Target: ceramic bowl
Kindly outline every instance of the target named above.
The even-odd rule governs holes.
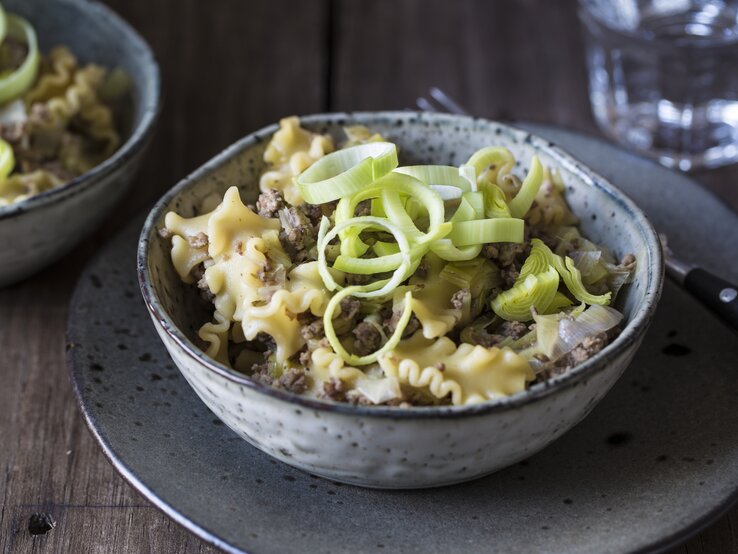
[[[60,187],[7,207],[0,207],[0,287],[21,280],[64,255],[102,222],[127,190],[143,158],[157,118],[160,102],[160,82],[159,69],[147,44],[126,22],[104,5],[89,0],[4,0],[3,5],[8,12],[20,14],[33,24],[38,34],[41,51],[47,52],[56,45],[66,44],[81,62],[94,62],[110,68],[121,67],[131,75],[133,108],[129,130],[120,148],[108,159],[85,174]]]
[[[567,200],[582,222],[583,233],[608,247],[616,254],[635,253],[638,267],[634,283],[623,290],[617,300],[627,322],[621,335],[612,344],[570,372],[513,396],[472,406],[419,408],[359,407],[310,399],[262,385],[213,361],[192,343],[199,326],[213,315],[192,288],[181,283],[171,264],[168,243],[156,234],[170,209],[188,217],[197,214],[203,199],[214,192],[222,195],[229,186],[238,185],[244,198],[252,203],[257,197],[264,148],[277,126],[267,127],[242,139],[170,190],[154,207],[144,225],[138,251],[138,272],[141,291],[157,331],[181,373],[208,407],[240,436],[258,448],[288,464],[336,481],[377,488],[415,488],[444,485],[480,477],[534,454],[580,421],[600,400],[625,370],[644,337],[662,288],[663,266],[658,237],[642,212],[620,191],[552,144],[529,133],[496,122],[459,116],[405,112],[314,115],[301,119],[307,128],[339,137],[344,124],[364,124],[398,144],[403,164],[422,163],[459,164],[478,148],[492,144],[509,147],[522,162],[520,173],[535,152],[545,164],[559,168],[567,186]]]

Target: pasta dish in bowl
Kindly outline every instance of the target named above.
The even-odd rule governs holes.
[[[267,384],[318,397],[371,405],[424,405],[476,403],[519,392],[528,384],[555,376],[599,351],[616,333],[623,315],[608,306],[634,272],[635,257],[628,253],[619,264],[607,250],[582,237],[562,194],[565,185],[534,156],[524,181],[515,175],[516,160],[508,148],[492,146],[479,149],[462,166],[420,165],[397,167],[397,147],[363,126],[348,127],[342,150],[335,150],[331,137],[302,130],[296,117],[283,120],[264,153],[269,165],[260,178],[261,193],[252,209],[242,203],[237,187],[231,187],[215,210],[189,219],[170,211],[159,233],[172,239],[172,260],[182,280],[195,284],[214,304],[215,316],[198,331],[208,355]],[[364,160],[371,160],[364,179],[356,174]]]
[[[378,113],[283,119],[279,126],[248,137],[166,195],[148,218],[139,252],[139,272],[144,297],[172,357],[204,401],[244,438],[283,460],[329,477],[370,486],[424,486],[464,480],[493,470],[544,445],[585,415],[619,375],[636,349],[660,289],[660,253],[651,228],[633,205],[613,188],[544,141],[496,123],[451,116]],[[407,454],[366,475],[367,449],[328,456],[315,454],[303,409],[310,409],[330,434],[367,437],[364,428],[394,422],[368,441],[395,445],[410,438],[412,428],[427,435],[402,450]],[[472,433],[487,419],[490,450],[476,453],[480,463],[470,470],[468,444],[433,471],[416,471],[430,465],[427,449],[442,436]],[[532,414],[566,401],[573,394],[554,422],[531,424]],[[451,450],[459,449],[457,440],[446,441]]]
[[[62,256],[101,222],[126,191],[147,147],[158,115],[160,86],[158,67],[148,46],[134,30],[108,8],[98,2],[82,0],[3,0],[0,11],[0,181],[0,286],[17,282]]]

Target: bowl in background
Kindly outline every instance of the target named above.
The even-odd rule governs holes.
[[[533,153],[545,164],[559,169],[567,186],[567,200],[580,219],[584,235],[608,247],[618,256],[634,252],[638,263],[634,282],[620,291],[617,306],[625,315],[623,333],[603,350],[569,372],[510,397],[470,406],[401,408],[352,406],[307,398],[257,383],[207,357],[194,343],[198,328],[212,317],[212,309],[203,303],[196,289],[181,282],[171,262],[168,243],[157,234],[170,210],[189,218],[197,214],[204,199],[215,192],[222,195],[230,185],[237,185],[245,201],[254,202],[258,195],[258,178],[264,166],[263,152],[277,125],[272,125],[242,139],[171,189],[154,207],[143,226],[138,252],[138,274],[141,291],[158,333],[183,376],[212,411],[245,440],[286,463],[330,479],[363,486],[385,488],[415,488],[444,485],[480,477],[534,454],[576,424],[596,405],[624,371],[642,341],[660,295],[663,277],[663,264],[658,237],[643,213],[620,191],[549,142],[524,131],[487,120],[443,114],[401,112],[314,115],[301,119],[307,129],[340,137],[343,125],[363,124],[398,144],[402,164],[458,164],[480,147],[496,144],[510,148],[520,162],[516,172],[523,174]]]
[[[88,172],[61,186],[7,207],[0,207],[0,287],[18,282],[61,257],[103,222],[117,202],[123,197],[141,163],[151,137],[160,107],[160,79],[159,68],[149,47],[134,29],[110,9],[97,2],[85,0],[3,0],[3,6],[9,13],[17,13],[30,21],[36,30],[41,51],[46,53],[56,45],[66,44],[81,63],[94,62],[111,69],[121,67],[131,76],[133,108],[129,127],[118,150],[109,158]]]

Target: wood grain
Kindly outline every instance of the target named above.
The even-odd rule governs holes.
[[[0,552],[142,553],[216,552],[154,509],[116,474],[86,430],[68,384],[63,349],[68,300],[79,272],[98,247],[131,216],[147,206],[166,189],[235,139],[282,116],[327,110],[400,109],[413,105],[416,97],[432,85],[441,86],[477,114],[495,118],[540,121],[598,134],[589,109],[582,47],[573,0],[550,2],[543,0],[465,0],[453,3],[443,0],[313,0],[299,3],[289,0],[108,0],[109,4],[141,31],[154,49],[162,67],[166,101],[159,130],[146,163],[130,195],[104,228],[65,259],[23,284],[0,290],[0,348],[3,385],[0,389]],[[738,551],[738,509],[672,553],[708,554]],[[738,210],[737,168],[697,174],[698,178]],[[57,526],[44,535],[32,536],[28,530],[29,517],[36,512],[51,513]]]

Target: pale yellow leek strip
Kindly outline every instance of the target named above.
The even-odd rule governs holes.
[[[478,180],[484,178],[496,183],[498,176],[507,174],[515,165],[515,157],[507,148],[501,147],[488,147],[480,149],[476,152],[467,160],[466,165],[474,167]]]
[[[509,204],[510,213],[514,217],[522,218],[529,210],[543,182],[543,178],[544,174],[543,167],[538,157],[534,155],[531,161],[531,167],[519,191]]]
[[[492,300],[491,307],[498,316],[506,320],[528,321],[532,319],[532,308],[541,313],[546,311],[556,295],[559,283],[559,275],[554,267],[550,266],[546,271],[535,275],[529,275],[521,282],[516,283],[512,288],[501,293]]]
[[[0,104],[4,104],[20,96],[30,89],[37,77],[40,60],[36,34],[30,23],[19,16],[12,14],[6,15],[7,23],[7,35],[22,40],[26,43],[28,51],[25,59],[20,67],[0,79]]]
[[[347,363],[357,366],[363,366],[376,362],[380,355],[395,348],[399,343],[412,315],[412,291],[407,291],[404,296],[404,306],[402,314],[393,333],[384,345],[376,351],[364,356],[359,356],[350,353],[345,349],[335,331],[332,320],[335,312],[343,299],[365,291],[365,286],[351,286],[345,288],[334,295],[327,305],[323,318],[323,323],[326,337],[334,351]]]

